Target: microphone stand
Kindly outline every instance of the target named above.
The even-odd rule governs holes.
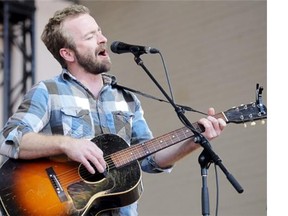
[[[206,216],[210,215],[210,211],[209,196],[209,192],[207,180],[208,173],[208,169],[211,163],[211,159],[210,155],[205,150],[205,148],[199,156],[198,159],[201,169],[202,183],[201,195],[202,209],[202,215]]]
[[[220,167],[233,187],[237,190],[238,193],[242,193],[244,191],[240,184],[237,181],[228,171],[222,163],[222,162],[218,155],[213,151],[209,142],[206,138],[193,127],[192,123],[188,120],[184,114],[183,109],[179,108],[165,91],[162,87],[157,81],[146,67],[143,62],[143,61],[139,56],[143,53],[136,52],[132,52],[134,55],[134,59],[137,65],[141,66],[142,68],[147,74],[159,89],[173,107],[176,113],[183,124],[193,132],[194,136],[194,142],[199,144],[203,147],[203,151],[200,155],[198,160],[200,164],[201,168],[202,182],[203,185],[202,190],[202,215],[206,216],[210,215],[209,202],[209,194],[207,184],[207,171],[211,162],[213,162]]]

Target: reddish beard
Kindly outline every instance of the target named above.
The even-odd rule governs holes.
[[[75,52],[75,56],[77,60],[79,65],[85,69],[88,73],[95,74],[99,74],[110,71],[111,66],[111,61],[109,56],[108,56],[104,59],[100,59],[98,58],[100,51],[98,50],[103,50],[100,46],[96,51],[94,56],[89,54],[80,54],[76,49]]]

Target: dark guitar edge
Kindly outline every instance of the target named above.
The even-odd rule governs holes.
[[[2,198],[0,195],[0,216],[10,216],[8,213],[7,209],[6,209],[2,200]],[[1,214],[2,213],[4,214]]]
[[[107,197],[109,202],[109,204],[101,206],[102,210],[96,209],[92,209],[96,207],[93,205],[93,201],[94,201],[98,199],[98,196],[94,197],[95,195],[91,197],[92,202],[87,203],[87,205],[91,207],[86,209],[81,216],[85,216],[87,212],[88,213],[97,216],[102,213],[111,210],[120,209],[118,208],[127,206],[140,199],[142,195],[143,190],[142,177],[142,172],[140,172],[140,174],[138,182],[133,187],[128,190],[116,193],[113,193],[113,195],[107,195],[101,196],[101,200],[105,199],[105,197]],[[117,199],[118,201],[121,200],[131,200],[131,196],[133,197],[133,201],[126,201],[126,203],[118,203],[114,202],[115,207],[108,207],[106,206],[111,206],[111,198],[109,197],[118,197],[116,196],[121,197],[121,199]],[[138,162],[137,163],[140,170],[140,166]]]

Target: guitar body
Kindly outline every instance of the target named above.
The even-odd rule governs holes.
[[[111,160],[108,165],[106,174],[97,173],[93,175],[89,173],[81,164],[71,161],[45,159],[29,160],[17,160],[9,159],[2,167],[0,171],[0,201],[4,210],[7,215],[19,215],[24,216],[41,215],[98,215],[104,211],[129,205],[138,200],[142,192],[141,171],[139,164],[136,160],[127,166],[116,168]],[[112,154],[128,147],[127,143],[121,138],[115,135],[109,134],[94,138],[92,141],[98,145],[104,151],[104,156]]]

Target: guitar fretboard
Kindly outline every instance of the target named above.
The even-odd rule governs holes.
[[[178,129],[169,133],[153,139],[148,141],[131,146],[130,147],[117,152],[110,155],[110,156],[114,163],[116,167],[120,167],[134,161],[150,155],[158,151],[185,140],[193,136],[193,132],[189,129],[185,127]],[[198,124],[199,123],[194,123],[193,126],[198,132],[203,132],[204,130],[203,126]]]

